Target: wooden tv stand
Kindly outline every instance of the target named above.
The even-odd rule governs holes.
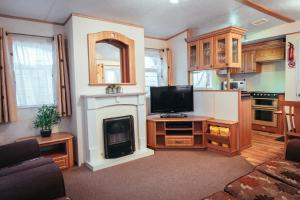
[[[147,116],[147,144],[149,148],[156,149],[181,148],[199,149],[206,148],[205,142],[204,133],[206,129],[206,121],[212,118],[206,117],[194,116],[190,116],[183,118],[162,118],[161,119],[159,115]]]

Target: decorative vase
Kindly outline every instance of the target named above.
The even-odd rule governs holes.
[[[50,137],[52,132],[52,130],[50,129],[46,129],[48,130],[40,130],[40,133],[42,137]]]

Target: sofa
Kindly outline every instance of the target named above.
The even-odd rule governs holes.
[[[251,172],[233,181],[225,186],[224,190],[213,194],[208,197],[204,198],[204,200],[236,200],[234,199],[243,200],[284,200],[282,199],[291,200],[300,200],[300,139],[296,139],[287,144],[286,155],[286,159],[275,159],[264,163],[258,166]]]
[[[35,139],[28,140],[0,146],[0,200],[25,200],[40,199],[47,200],[60,198],[67,199],[65,196],[65,189],[63,176],[61,171],[51,158],[40,157],[39,145]]]

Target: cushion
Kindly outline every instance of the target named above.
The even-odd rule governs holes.
[[[0,177],[5,176],[10,174],[19,172],[30,169],[38,167],[46,164],[53,163],[53,160],[50,158],[40,157],[38,158],[37,158],[25,161],[21,163],[11,166],[2,168],[0,171]]]
[[[201,200],[237,200],[236,198],[232,196],[225,192],[221,191],[222,192],[217,192]]]
[[[300,189],[300,163],[284,160],[274,160],[267,162],[257,167],[256,170],[257,170],[265,174],[273,177],[287,184],[297,188]]]
[[[300,162],[300,139],[298,138],[293,138],[295,139],[290,139],[288,142],[286,149],[286,159],[291,161]]]
[[[296,188],[279,181],[258,171],[254,171],[240,178],[229,184],[225,188],[226,192],[240,200],[280,200],[300,200],[300,190]]]

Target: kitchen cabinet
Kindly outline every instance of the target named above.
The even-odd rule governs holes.
[[[188,62],[189,70],[213,69],[234,68],[240,68],[241,66],[242,48],[241,43],[241,39],[244,34],[246,30],[236,27],[229,27],[199,36],[187,40],[188,44]],[[198,56],[193,54],[199,52]]]
[[[241,64],[241,68],[231,69],[231,73],[233,74],[246,73],[260,73],[261,71],[261,63],[256,62],[256,52],[255,50],[251,50],[249,51],[243,51],[242,53]]]
[[[209,38],[200,40],[199,42],[200,48],[200,64],[199,69],[209,69],[213,67],[213,37],[211,37]]]
[[[215,51],[214,56],[215,54],[214,68],[217,69],[230,67],[231,68],[241,68],[241,60],[242,56],[241,49],[241,35],[232,33],[228,33],[223,35],[215,36],[214,39],[215,47]]]
[[[285,47],[276,47],[274,48],[260,49],[256,51],[256,62],[267,62],[280,60],[284,60],[285,58]]]
[[[193,41],[195,42],[188,43],[188,67],[189,71],[192,71],[197,69],[200,63],[199,62],[199,55],[200,57],[199,50],[199,41]]]

